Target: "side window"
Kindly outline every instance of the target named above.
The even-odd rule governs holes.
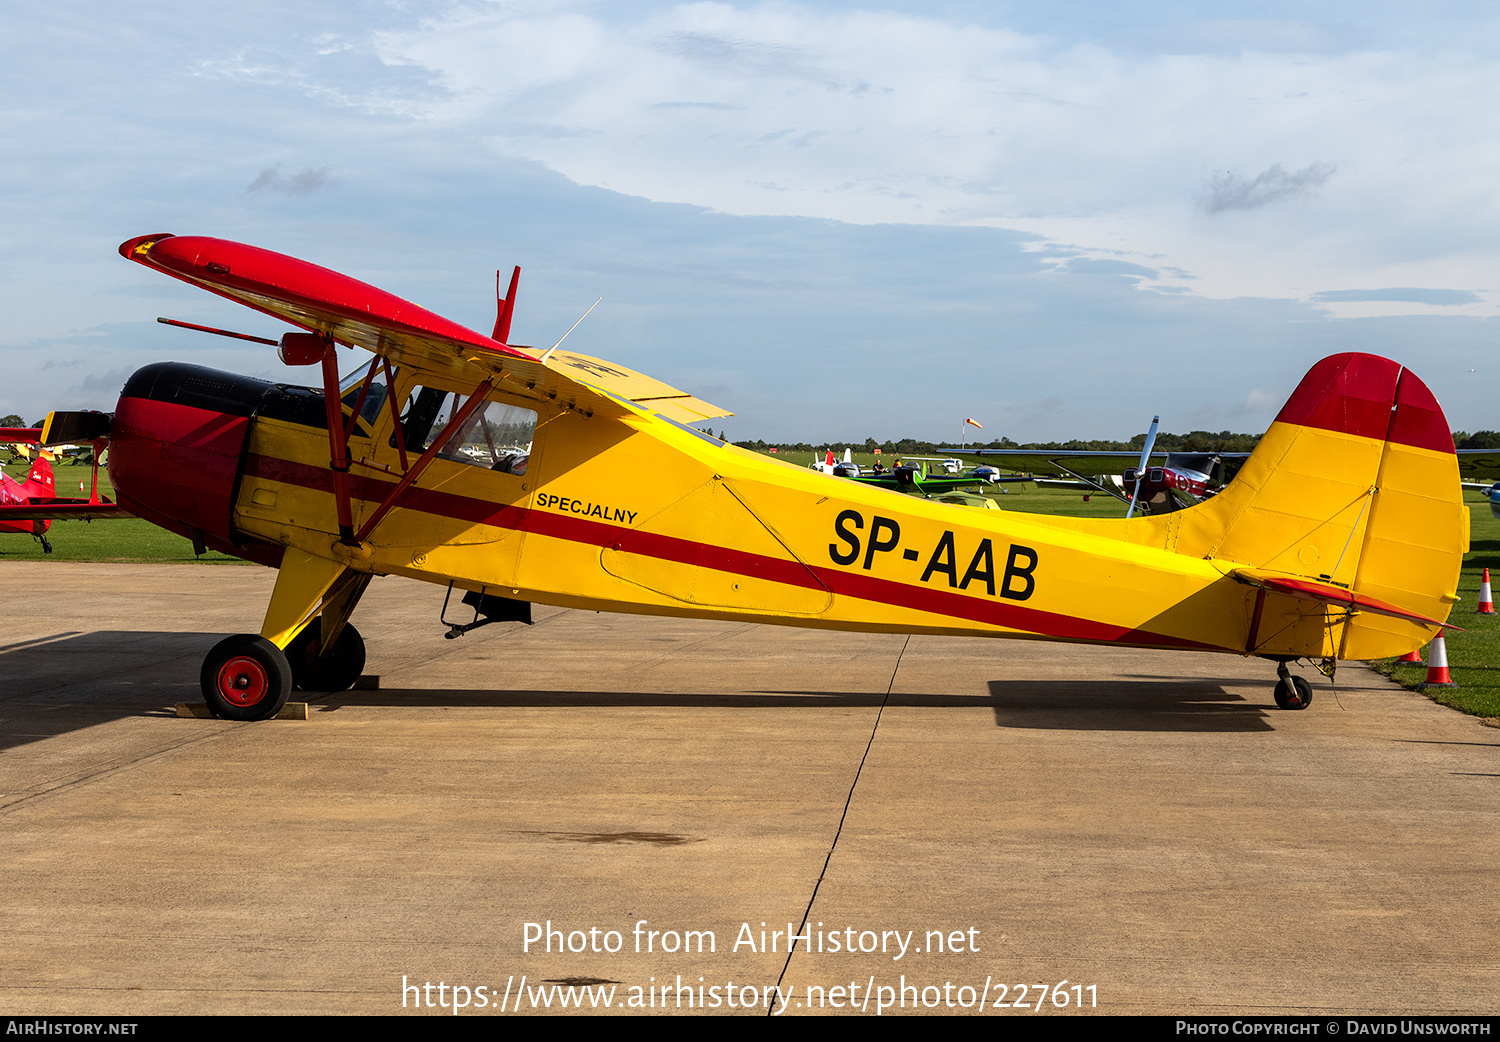
[[[381,410],[385,406],[387,390],[383,378],[378,374],[370,383],[360,407],[360,424],[356,425],[355,435],[368,436],[368,428],[378,420]],[[369,363],[361,366],[344,378],[340,384],[341,399],[346,408],[354,409],[359,399],[369,367],[376,364],[377,360],[373,360]]]
[[[471,414],[459,428],[453,425],[468,396],[429,387],[415,387],[401,420],[407,451],[422,452],[435,442],[442,443],[437,455],[445,459],[513,474],[525,474],[538,415],[529,409],[489,400]]]

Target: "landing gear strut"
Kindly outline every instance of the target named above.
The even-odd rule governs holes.
[[[1286,710],[1299,710],[1307,708],[1311,703],[1313,694],[1311,684],[1303,677],[1292,675],[1286,663],[1280,661],[1277,668],[1278,680],[1274,690],[1275,701],[1280,708]]]

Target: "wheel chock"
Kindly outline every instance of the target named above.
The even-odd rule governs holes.
[[[287,702],[272,719],[283,720],[298,720],[305,721],[309,719],[309,705],[305,702]],[[176,718],[214,719],[205,703],[180,703],[175,705],[175,714]]]

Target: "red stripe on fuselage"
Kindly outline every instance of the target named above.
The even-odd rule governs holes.
[[[824,589],[838,595],[1069,640],[1219,650],[1216,646],[1180,638],[933,588],[916,587],[866,574],[771,557],[532,508],[496,504],[471,497],[430,490],[407,489],[397,506],[438,516],[538,534],[574,542],[811,589]],[[328,470],[281,459],[250,454],[246,475],[300,486],[332,494],[332,476]],[[395,483],[362,476],[351,481],[355,498],[378,501],[395,488]]]

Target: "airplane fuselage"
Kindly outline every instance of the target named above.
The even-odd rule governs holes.
[[[353,546],[339,539],[322,392],[172,364],[158,364],[130,378],[115,414],[109,470],[123,505],[208,546],[274,565],[286,547],[378,575],[399,575],[517,600],[596,610],[735,619],[854,630],[1002,636],[1314,657],[1336,655],[1339,634],[1318,605],[1290,602],[1273,638],[1248,646],[1256,593],[1228,575],[1239,560],[1217,557],[1180,515],[1099,521],[966,508],[926,501],[785,464],[729,445],[657,415],[594,416],[502,386],[488,397],[499,406],[534,416],[530,452],[521,474],[483,465],[456,443],[437,456],[368,538]],[[365,408],[349,442],[351,496],[355,529],[389,496],[403,470],[389,408]],[[397,372],[396,401],[415,402],[417,376]],[[441,391],[469,391],[456,380]]]

